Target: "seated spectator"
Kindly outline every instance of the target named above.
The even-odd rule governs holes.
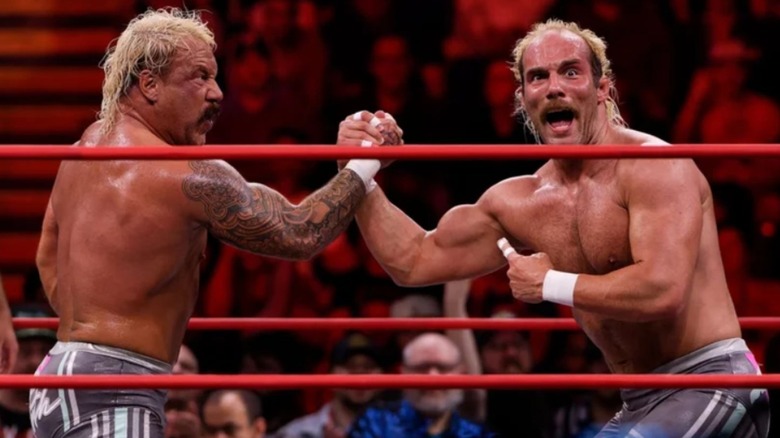
[[[440,303],[432,297],[426,295],[412,294],[404,297],[393,302],[390,307],[390,318],[417,318],[438,317],[442,316],[442,308]],[[400,331],[397,335],[397,346],[401,350],[413,339],[422,333],[421,331]]]
[[[311,364],[316,361],[314,352],[307,348],[292,332],[284,331],[265,331],[246,339],[243,346],[244,351],[240,373],[245,374],[312,374]],[[294,390],[270,389],[260,389],[254,392],[260,397],[266,426],[266,433],[272,434],[288,423],[306,413],[302,405],[302,391]]]
[[[318,411],[306,416],[296,419],[282,428],[275,434],[275,438],[313,438],[344,437],[354,421],[377,396],[380,391],[372,389],[335,389],[331,400],[324,405]],[[382,360],[380,352],[367,336],[359,333],[353,333],[348,335],[337,344],[332,353],[331,364],[331,373],[336,374],[377,374],[382,372]]]
[[[192,389],[186,390],[169,390],[165,406],[166,421],[165,438],[196,438],[201,436],[201,423],[198,413],[198,404],[201,391]],[[194,374],[199,374],[199,362],[191,350],[183,344],[172,370],[173,375]]]
[[[252,392],[244,390],[220,390],[210,394],[203,405],[202,412],[203,429],[205,437],[224,437],[261,438],[265,436],[266,426],[259,397]]]
[[[57,341],[56,334],[53,330],[40,328],[28,328],[15,331],[19,347],[16,363],[10,373],[17,374],[34,374],[37,368]],[[0,392],[0,425],[2,425],[2,432],[4,437],[32,437],[29,403],[29,389],[14,389],[2,388]],[[12,310],[12,317],[19,318],[54,317],[45,307],[35,305],[16,306]]]
[[[378,437],[389,438],[409,438],[439,436],[444,437],[474,437],[493,436],[484,425],[470,421],[460,416],[457,410],[463,400],[463,389],[404,389],[403,399],[395,405],[384,408],[370,408],[354,422],[347,436],[354,438]],[[426,375],[445,374],[452,375],[463,374],[465,369],[462,355],[457,346],[447,337],[438,333],[423,333],[411,341],[403,351],[403,362],[402,373],[407,374],[422,374]]]

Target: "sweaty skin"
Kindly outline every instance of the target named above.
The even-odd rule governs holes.
[[[603,353],[613,373],[643,373],[715,341],[742,336],[726,283],[718,242],[710,187],[691,159],[549,160],[534,174],[505,180],[490,188],[475,204],[455,207],[444,215],[435,230],[425,231],[389,201],[380,188],[372,191],[358,210],[357,221],[371,252],[399,285],[419,286],[481,276],[505,266],[507,262],[495,242],[505,236],[519,252],[547,254],[523,259],[518,275],[523,275],[522,288],[530,290],[527,302],[539,302],[545,272],[550,268],[579,274],[574,293],[574,317]],[[527,49],[523,61],[524,82],[519,93],[539,135],[548,143],[652,145],[664,144],[656,137],[608,123],[605,106],[608,88],[606,80],[594,84],[589,63],[589,50],[583,39],[566,32],[547,32]],[[552,126],[544,121],[545,110],[552,108],[569,108],[575,116],[571,123]]]
[[[262,255],[288,259],[304,259],[314,256],[346,228],[365,193],[365,183],[352,170],[342,170],[330,182],[295,206],[279,193],[263,185],[248,183],[224,161],[124,161],[66,161],[61,164],[45,215],[37,262],[47,296],[60,318],[59,341],[81,341],[121,348],[171,363],[175,361],[197,297],[200,262],[204,259],[207,232],[234,246]],[[190,44],[196,48],[189,56],[180,56],[171,67],[172,72],[163,87],[146,89],[143,97],[136,86],[129,93],[130,108],[120,116],[114,129],[103,135],[98,121],[86,130],[76,147],[137,147],[203,143],[215,116],[209,109],[223,96],[213,79],[217,66],[206,44]],[[152,97],[168,95],[153,106],[142,104]],[[164,111],[165,117],[150,117],[156,111]]]

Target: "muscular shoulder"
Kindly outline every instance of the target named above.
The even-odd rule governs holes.
[[[707,182],[693,160],[689,159],[625,159],[619,160],[617,168],[618,181],[626,196],[630,197],[632,193],[648,191],[658,191],[665,189],[681,192],[690,191],[695,191],[704,196],[708,190]]]
[[[483,195],[477,203],[484,207],[486,211],[497,215],[507,207],[519,201],[529,198],[537,190],[543,185],[543,174],[538,173],[534,175],[525,175],[506,179],[490,187]]]
[[[239,191],[244,189],[246,185],[245,181],[238,171],[226,162],[222,160],[194,160],[181,163],[181,187],[185,195],[192,200],[199,200],[205,191],[223,191],[232,188]]]
[[[615,143],[622,144],[648,146],[667,146],[669,143],[657,137],[647,133],[627,128],[619,128],[616,130],[617,136],[617,140]]]

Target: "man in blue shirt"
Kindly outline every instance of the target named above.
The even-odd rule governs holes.
[[[494,436],[485,426],[471,421],[460,416],[456,410],[463,400],[463,389],[405,389],[402,402],[384,408],[370,408],[354,422],[347,437],[354,438],[378,437],[387,438],[408,438],[439,437],[443,438],[490,437]],[[410,342],[404,349],[402,372],[406,374],[463,374],[465,369],[461,353],[455,344],[447,337],[438,333],[423,333]]]

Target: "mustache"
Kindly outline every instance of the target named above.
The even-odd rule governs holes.
[[[218,104],[213,104],[207,108],[204,112],[200,119],[201,123],[209,120],[214,120],[220,115],[221,111],[221,106]]]
[[[578,114],[577,110],[572,106],[565,103],[554,101],[543,108],[541,112],[542,115],[545,116],[551,112],[564,110],[571,111],[576,117]]]

